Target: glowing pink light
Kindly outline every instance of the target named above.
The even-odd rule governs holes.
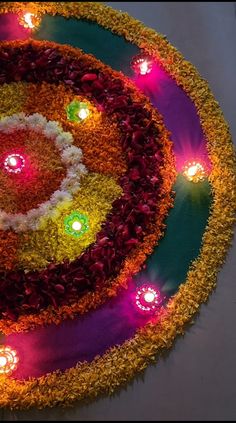
[[[11,348],[12,347],[2,345],[1,347],[0,345],[0,374],[6,374],[10,373],[16,369],[18,361],[19,361],[16,351]]]
[[[11,154],[7,156],[4,162],[4,166],[7,171],[11,173],[20,173],[25,166],[25,161],[24,157],[19,154],[15,153],[16,154]]]
[[[150,73],[153,67],[153,62],[152,58],[145,54],[142,54],[142,53],[133,58],[133,59],[131,62],[131,66],[134,71],[137,75],[142,75],[142,76]]]
[[[161,303],[161,297],[160,293],[157,289],[152,286],[147,285],[143,285],[137,289],[136,294],[135,301],[136,299],[136,306],[143,312],[148,313],[156,311],[156,310]]]

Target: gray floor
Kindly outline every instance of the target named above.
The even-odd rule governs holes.
[[[147,370],[144,377],[136,380],[127,388],[112,398],[101,399],[88,406],[78,406],[68,410],[57,409],[16,413],[3,412],[3,420],[76,420],[115,421],[122,420],[174,421],[199,420],[218,421],[223,420],[234,421],[236,417],[236,368],[235,364],[236,346],[236,240],[228,255],[226,263],[219,276],[217,289],[212,295],[207,305],[202,306],[200,315],[193,327],[188,330],[184,338],[178,340],[174,348],[165,360],[161,360],[158,365]],[[202,76],[206,78],[230,125],[236,143],[236,80],[235,76],[236,64],[236,8],[234,2],[191,2],[187,3],[181,2],[112,2],[107,4],[128,12],[133,16],[141,20],[147,25],[166,35],[171,42],[197,67]]]

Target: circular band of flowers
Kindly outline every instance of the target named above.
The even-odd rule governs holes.
[[[57,82],[65,81],[76,94],[89,92],[95,105],[106,113],[120,127],[122,148],[127,162],[127,171],[119,180],[123,193],[121,197],[113,202],[113,207],[96,238],[96,242],[87,248],[85,252],[71,263],[52,264],[40,272],[34,270],[26,273],[13,271],[9,274],[5,273],[0,274],[2,293],[4,297],[6,283],[11,290],[14,285],[15,297],[6,297],[2,307],[2,317],[15,320],[19,315],[37,313],[40,308],[40,316],[38,321],[42,322],[43,309],[53,305],[57,310],[49,310],[46,319],[50,321],[52,316],[58,320],[59,316],[69,316],[81,309],[81,304],[74,304],[85,294],[91,292],[93,298],[85,299],[82,306],[82,312],[99,304],[109,296],[115,295],[119,286],[127,286],[130,277],[139,270],[146,257],[150,253],[164,229],[163,219],[172,203],[171,189],[175,174],[171,145],[161,119],[142,94],[138,94],[133,84],[116,72],[89,56],[76,49],[51,43],[29,41],[31,42],[1,43],[2,58],[1,62],[2,76],[1,81],[8,84],[14,81],[16,72],[18,81],[20,74],[22,80],[26,77],[35,83],[41,83],[46,79],[46,83],[53,83],[55,79],[54,69],[60,68],[60,73],[57,77]],[[73,306],[66,312],[57,308],[69,301]],[[19,54],[24,62],[24,73],[19,68],[17,60]],[[40,301],[30,301],[32,289],[35,297],[40,297]],[[11,65],[5,55],[12,58]],[[56,289],[57,285],[62,287],[59,293]],[[17,327],[25,327],[25,322]],[[26,324],[31,326],[30,318]],[[48,62],[51,67],[46,71]],[[46,285],[48,290],[40,288]],[[108,290],[104,296],[104,289]],[[35,63],[34,70],[31,64]],[[55,293],[52,297],[51,290]],[[0,323],[4,326],[4,320]]]
[[[28,211],[25,215],[21,213],[15,214],[6,213],[4,210],[0,210],[0,230],[12,229],[16,232],[21,232],[29,229],[36,230],[40,227],[40,218],[45,215],[48,217],[53,213],[54,207],[61,203],[72,199],[72,194],[76,193],[80,186],[80,180],[81,176],[86,174],[86,167],[81,163],[82,151],[78,148],[72,145],[73,141],[73,137],[70,133],[64,132],[57,122],[47,121],[41,114],[35,114],[28,116],[22,113],[0,119],[0,133],[10,134],[20,130],[26,130],[33,131],[37,133],[42,133],[48,138],[50,142],[54,142],[60,153],[62,162],[67,166],[67,173],[66,177],[61,183],[60,189],[53,193],[50,199],[42,204],[37,208]],[[6,168],[6,159],[3,163]]]
[[[76,399],[82,400],[95,398],[100,394],[112,394],[117,387],[124,384],[138,372],[143,370],[149,363],[153,362],[155,355],[171,347],[176,336],[184,333],[185,326],[199,309],[201,303],[207,300],[215,285],[217,270],[223,262],[232,237],[232,226],[235,220],[236,191],[234,182],[235,178],[235,155],[228,127],[223,117],[222,113],[207,84],[199,75],[194,66],[184,60],[182,56],[163,36],[148,28],[125,13],[119,12],[100,4],[84,2],[79,4],[71,3],[35,3],[31,4],[32,11],[44,13],[61,14],[66,17],[84,18],[94,21],[120,35],[144,49],[155,58],[160,61],[163,66],[176,81],[188,94],[196,106],[208,144],[208,150],[213,166],[210,179],[214,195],[214,202],[207,228],[204,237],[200,255],[190,268],[186,281],[168,304],[166,310],[156,324],[147,325],[131,339],[118,348],[114,348],[101,357],[96,358],[92,363],[84,363],[64,372],[56,372],[36,380],[20,382],[13,379],[1,380],[2,396],[2,406],[9,406],[13,408],[27,408],[33,406],[54,406],[60,404],[67,405]],[[14,11],[21,12],[26,8],[24,3],[1,3],[2,12]],[[13,393],[15,402],[11,402]]]

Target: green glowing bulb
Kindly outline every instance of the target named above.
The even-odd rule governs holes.
[[[79,102],[78,100],[74,100],[67,106],[66,110],[67,114],[67,119],[71,121],[77,122],[81,122],[86,119],[89,115],[90,113],[89,109],[88,104],[84,102]]]
[[[65,218],[64,222],[65,226],[65,232],[69,235],[73,236],[77,238],[81,237],[82,235],[88,231],[89,227],[88,223],[88,219],[86,215],[79,213],[75,211]]]

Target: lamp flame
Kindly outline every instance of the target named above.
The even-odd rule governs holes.
[[[16,351],[11,348],[11,347],[3,345],[1,345],[0,348],[0,374],[8,374],[16,370],[17,364],[19,360],[17,355]]]
[[[188,162],[183,168],[183,174],[186,178],[188,181],[196,183],[203,181],[206,178],[207,174],[207,173],[203,164],[199,162],[195,161],[191,162]]]

